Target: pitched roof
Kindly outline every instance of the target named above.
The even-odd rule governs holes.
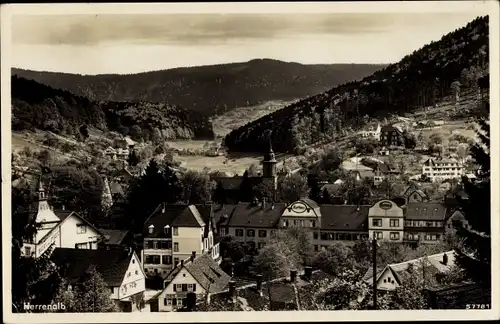
[[[184,268],[189,272],[204,289],[212,293],[223,291],[227,286],[231,278],[220,267],[212,258],[210,254],[204,254],[195,258],[194,261],[186,260],[171,271],[167,276],[165,280],[167,282],[171,282],[180,271]]]
[[[227,226],[229,223],[229,221],[235,210],[238,205],[236,204],[222,204],[213,208],[213,215],[215,223],[219,225],[220,226]]]
[[[444,220],[446,216],[446,211],[447,209],[445,205],[441,203],[412,203],[408,204],[405,210],[405,219],[418,220],[426,220],[433,221]]]
[[[348,172],[357,173],[358,173],[360,177],[360,178],[364,179],[365,178],[373,178],[375,175],[373,171],[371,170],[351,170]]]
[[[255,227],[270,228],[276,226],[287,204],[277,203],[273,206],[271,203],[267,203],[265,207],[248,203],[241,203],[236,205],[228,223],[232,227]]]
[[[130,263],[132,256],[129,251],[121,250],[110,251],[106,250],[77,249],[67,248],[56,248],[51,255],[51,260],[63,269],[64,273],[64,277],[73,282],[77,281],[89,270],[92,265],[96,266],[96,270],[101,274],[107,286],[115,287],[120,286]]]
[[[269,286],[269,292],[271,301],[278,302],[291,303],[295,303],[295,297],[296,299],[295,291],[292,285],[285,283],[279,282],[277,283],[271,283]]]
[[[110,186],[110,190],[111,194],[118,194],[123,195],[124,193],[123,186],[122,188],[121,184],[115,181],[111,181],[109,185]]]
[[[321,213],[321,226],[322,230],[364,231],[368,230],[368,213],[370,206],[366,205],[357,206],[355,205],[321,205],[320,209]]]
[[[120,245],[128,234],[131,232],[127,230],[103,229],[100,229],[98,230],[102,233],[106,240],[105,243],[111,245]]]
[[[443,272],[447,271],[453,267],[455,263],[455,255],[454,251],[448,251],[446,252],[440,253],[399,263],[387,265],[383,270],[377,272],[377,282],[383,273],[387,271],[391,271],[398,282],[401,283],[402,279],[401,275],[406,272],[412,267],[421,267],[423,261],[426,267],[431,267],[435,270],[439,272]],[[366,282],[371,282],[373,274],[373,270],[369,269],[362,279]],[[448,258],[447,264],[443,264],[443,257],[445,253]]]
[[[168,225],[172,227],[204,227],[205,223],[196,206],[183,204],[160,204],[147,220],[144,225],[144,233],[145,237],[164,237],[164,227]],[[149,233],[148,227],[152,225],[154,226],[153,232]]]

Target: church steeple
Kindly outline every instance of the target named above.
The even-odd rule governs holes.
[[[41,176],[39,180],[38,197],[38,210],[36,218],[36,223],[40,224],[48,222],[56,222],[61,220],[54,214],[48,203],[48,198],[45,190],[43,186],[43,182]]]
[[[274,152],[272,148],[271,135],[269,138],[269,148],[268,153],[264,154],[263,167],[263,178],[265,182],[271,182],[275,191],[277,188],[277,160],[276,160]]]
[[[43,182],[40,176],[39,183],[38,194],[39,202],[42,201],[46,201],[47,199],[45,191],[43,187]]]

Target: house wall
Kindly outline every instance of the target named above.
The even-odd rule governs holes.
[[[193,250],[198,254],[202,254],[203,244],[203,228],[201,227],[192,228],[184,227],[178,227],[178,235],[172,235],[172,242],[173,256],[179,258],[179,260],[185,259],[192,255]],[[175,251],[174,247],[177,242],[179,248],[178,252]]]
[[[395,290],[399,285],[390,270],[386,268],[384,272],[378,280],[377,285],[377,289],[384,290]]]
[[[173,288],[174,284],[196,284],[196,290],[195,292],[197,295],[205,293],[205,290],[187,270],[184,268],[179,271],[179,272],[165,288],[158,297],[158,310],[161,312],[165,312],[172,311],[175,307],[168,300],[172,301],[173,298],[186,298],[188,292],[182,292],[174,291]]]
[[[144,248],[141,253],[142,266],[146,275],[153,275],[158,274],[162,276],[166,276],[173,267],[174,262],[173,258],[172,249],[161,249],[161,245],[160,242],[165,241],[172,241],[168,239],[160,239],[156,238],[152,239],[146,238],[144,240],[145,243]],[[159,256],[160,264],[146,263],[146,256]],[[154,241],[158,242],[157,248],[153,249],[147,248],[147,243],[150,241]],[[172,259],[172,263],[164,263],[163,256],[170,256]]]
[[[393,242],[403,242],[404,226],[403,210],[393,202],[388,200],[382,200],[369,209],[368,221],[369,235],[370,239],[374,238],[376,233],[381,233],[381,237],[376,237],[377,239],[390,241]],[[374,226],[374,220],[378,220],[381,221],[381,226]],[[391,233],[398,233],[398,238],[391,238]],[[390,221],[396,222],[394,224]]]
[[[97,242],[99,237],[99,233],[91,227],[76,216],[71,214],[61,225],[61,248],[75,248],[77,244],[87,243],[87,248],[93,249],[97,249]],[[85,224],[85,232],[80,234],[77,230],[77,224]]]
[[[278,230],[275,228],[267,228],[245,227],[228,227],[228,235],[232,236],[236,240],[242,242],[255,242],[257,248],[260,242],[261,246],[264,243],[271,237],[272,233],[274,233]],[[265,237],[259,237],[259,230],[265,231],[266,235]],[[253,230],[255,235],[253,237],[248,235],[249,234],[248,230]],[[243,232],[241,236],[236,234],[241,233],[241,231]]]
[[[131,296],[145,291],[145,275],[142,269],[139,259],[135,253],[133,253],[127,270],[121,285],[120,285],[118,293],[118,299],[123,300],[123,299]]]

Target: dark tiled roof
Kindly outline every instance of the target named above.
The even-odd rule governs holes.
[[[322,230],[326,230],[367,231],[368,229],[368,213],[370,206],[366,205],[357,206],[355,205],[321,205],[321,224]]]
[[[416,220],[426,220],[433,221],[444,220],[446,216],[446,209],[447,209],[445,205],[440,203],[422,203],[418,204],[413,202],[412,204],[408,204],[406,208],[405,219]]]
[[[223,204],[225,205],[220,205],[214,206],[213,210],[214,216],[214,220],[218,225],[223,226],[227,226],[229,223],[229,221],[235,210],[237,206],[236,204],[229,205],[227,204]]]
[[[105,244],[114,245],[120,245],[128,234],[131,233],[127,230],[123,230],[105,229],[99,229],[100,232],[104,235],[105,239],[106,239]]]
[[[444,228],[442,227],[409,227],[405,226],[404,229],[405,232],[418,233],[424,232],[427,233],[442,233],[444,232]]]
[[[220,292],[227,288],[227,286],[230,280],[230,276],[226,274],[212,258],[210,254],[204,254],[195,258],[194,261],[186,260],[171,271],[166,277],[165,282],[171,282],[180,271],[184,267],[205,290],[209,290],[209,292],[214,293]]]
[[[175,204],[160,204],[144,224],[144,233],[145,237],[165,237],[164,228],[167,224],[172,227],[199,227],[206,226],[198,210],[195,205]],[[150,234],[148,229],[150,225],[154,226],[153,233]]]
[[[64,269],[64,277],[68,279],[72,282],[79,280],[92,266],[96,266],[96,269],[102,276],[106,285],[114,287],[120,286],[127,270],[129,266],[132,255],[127,251],[117,250],[113,251],[103,250],[77,249],[65,248],[56,248],[53,252],[51,256],[52,261]]]
[[[260,206],[248,203],[239,203],[235,208],[229,220],[229,226],[234,227],[254,227],[271,228],[276,226],[287,204],[280,203],[274,204],[274,209],[271,203],[267,203],[265,207]]]
[[[392,125],[386,125],[381,128],[381,132],[391,132],[395,130],[396,131],[399,133],[401,133],[400,130]]]

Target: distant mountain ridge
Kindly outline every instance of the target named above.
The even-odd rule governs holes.
[[[274,150],[280,152],[296,152],[322,140],[335,140],[347,127],[360,125],[364,116],[373,117],[383,117],[395,113],[410,112],[419,107],[430,106],[461,88],[474,87],[478,79],[489,73],[489,31],[488,16],[477,18],[462,28],[456,30],[406,56],[398,63],[389,65],[358,81],[351,81],[335,87],[323,93],[303,99],[295,103],[234,130],[225,137],[225,144],[230,151],[253,152],[261,152],[268,147],[268,140],[271,135]]]
[[[94,75],[85,75],[51,72],[41,72],[12,68],[12,74],[60,89],[67,90],[77,95],[97,101],[105,100],[135,102],[146,101],[177,106],[202,113],[209,116],[223,113],[237,107],[249,106],[273,100],[292,100],[323,92],[336,85],[350,81],[360,79],[386,66],[387,65],[357,64],[326,64],[310,65],[267,59],[255,59],[247,62],[191,67],[184,67],[165,70],[123,75],[112,74]]]
[[[164,103],[134,102],[92,101],[85,97],[75,95],[65,90],[55,89],[37,82],[16,76],[11,76],[12,107],[12,129],[16,131],[40,129],[52,131],[60,134],[71,135],[80,133],[80,128],[84,125],[91,126],[104,131],[113,130],[131,136],[137,140],[143,139],[147,140],[156,137],[162,139],[214,139],[214,134],[211,123],[207,117],[198,113]]]

